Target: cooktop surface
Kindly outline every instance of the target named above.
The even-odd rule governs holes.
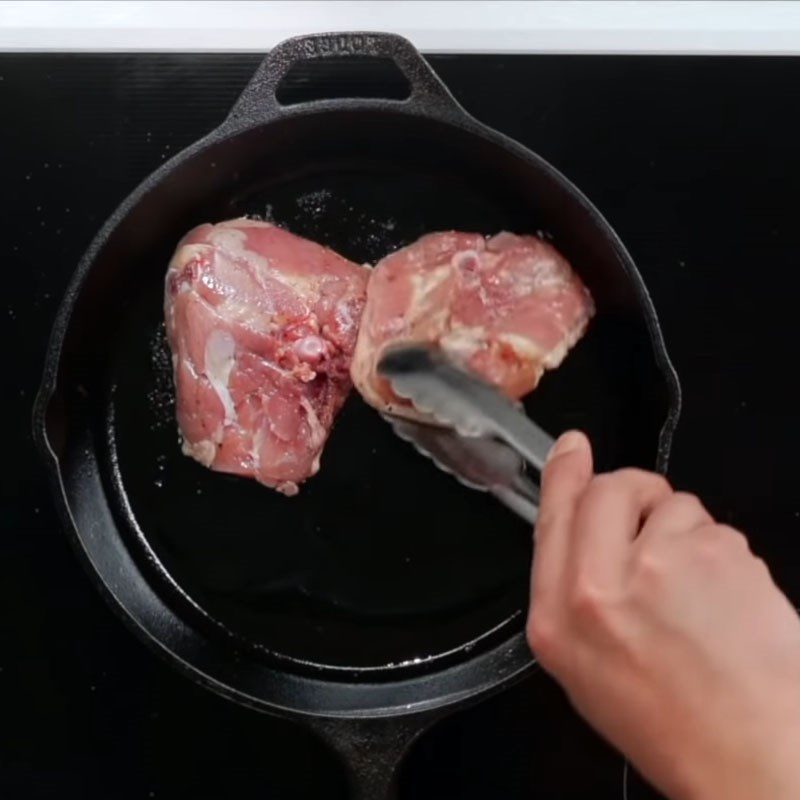
[[[5,347],[4,418],[8,424],[0,487],[0,709],[0,796],[10,798],[279,798],[283,800],[346,797],[343,775],[335,759],[305,729],[234,706],[174,674],[125,629],[87,579],[58,524],[46,479],[30,436],[30,415],[51,322],[67,282],[89,240],[121,199],[159,164],[218,124],[260,61],[256,55],[29,55],[0,55],[0,234],[4,264],[0,329]],[[632,253],[652,294],[685,394],[670,470],[675,485],[698,492],[720,518],[744,529],[794,603],[800,607],[800,496],[796,488],[800,392],[794,371],[800,285],[796,187],[800,184],[800,59],[728,57],[470,56],[431,56],[431,62],[459,100],[476,117],[537,151],[578,184],[608,218]],[[401,798],[529,798],[618,800],[624,796],[623,761],[578,719],[557,687],[541,671],[508,691],[437,725],[417,743],[403,768]],[[633,777],[626,788],[629,798],[656,797]]]

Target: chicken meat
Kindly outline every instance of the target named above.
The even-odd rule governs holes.
[[[536,237],[502,232],[488,239],[479,234],[449,231],[429,234],[379,261],[371,277],[351,369],[354,385],[369,403],[380,410],[417,419],[421,416],[408,401],[394,395],[388,382],[378,375],[376,367],[386,347],[407,342],[437,344],[450,359],[501,389],[507,396],[517,399],[534,389],[545,370],[557,367],[583,334],[595,308],[590,294],[565,258],[552,245]]]
[[[296,494],[300,483],[318,471],[322,451],[336,415],[351,388],[349,370],[370,271],[324,247],[268,223],[244,218],[196,227],[182,239],[169,265],[165,286],[165,314],[167,337],[171,348],[176,389],[176,410],[184,452],[211,469],[253,478],[288,495]]]

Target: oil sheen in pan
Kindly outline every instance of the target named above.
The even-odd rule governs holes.
[[[162,298],[164,269],[145,268],[139,294],[127,309],[109,375],[107,441],[117,466],[117,488],[151,554],[216,628],[265,653],[337,668],[362,668],[427,661],[471,642],[492,641],[504,630],[523,627],[532,539],[525,525],[487,496],[464,488],[394,437],[387,425],[354,394],[346,404],[323,455],[321,472],[302,487],[299,497],[286,498],[251,481],[210,472],[181,454],[175,425],[169,359],[162,326]],[[535,220],[519,219],[518,205],[425,172],[379,170],[315,174],[248,192],[216,211],[217,220],[248,213],[273,221],[334,248],[353,261],[369,262],[433,229],[536,231]],[[593,434],[601,462],[647,463],[651,444],[626,454],[614,451],[615,433],[637,416],[636,374],[627,367],[639,360],[640,337],[631,337],[624,321],[600,318],[559,371],[547,376],[527,404],[530,413],[553,433],[578,424]]]

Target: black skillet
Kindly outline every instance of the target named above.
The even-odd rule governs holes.
[[[547,376],[526,404],[528,412],[553,434],[576,425],[590,433],[601,469],[629,463],[665,469],[679,409],[679,389],[649,296],[629,255],[604,219],[579,191],[540,157],[468,116],[409,42],[390,34],[312,35],[288,41],[272,50],[222,125],[154,172],[122,203],[95,238],[79,266],[55,322],[35,414],[36,434],[52,472],[58,504],[75,545],[108,601],[141,638],[194,680],[254,709],[303,720],[335,746],[349,767],[354,796],[372,799],[391,796],[399,763],[410,742],[432,721],[528,674],[533,665],[523,635],[531,538],[524,525],[489,498],[461,487],[411,450],[357,397],[350,398],[325,452],[321,472],[290,500],[247,480],[209,472],[180,454],[174,422],[169,360],[160,323],[165,266],[179,237],[194,224],[250,213],[265,216],[359,261],[371,261],[431,230],[544,231],[569,258],[594,293],[599,313],[589,332],[559,370]],[[283,106],[275,95],[287,72],[311,61],[347,75],[359,57],[371,65],[393,63],[405,77],[408,96],[316,99]]]

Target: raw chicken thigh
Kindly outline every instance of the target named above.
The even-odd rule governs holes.
[[[429,234],[379,261],[371,276],[351,371],[354,385],[370,404],[381,410],[414,418],[421,416],[407,401],[394,395],[388,383],[377,374],[376,367],[385,347],[404,342],[436,343],[452,360],[500,388],[508,397],[519,398],[534,389],[545,370],[555,368],[583,334],[594,311],[591,295],[565,259],[554,247],[534,236],[519,236],[504,232],[487,239],[476,233],[442,232]]]
[[[177,398],[177,416],[185,453],[211,469],[253,478],[290,496],[298,492],[298,484],[318,471],[322,450],[336,415],[351,388],[349,369],[363,307],[369,271],[324,247],[268,223],[244,218],[195,228],[180,243],[168,268],[165,287],[165,313],[167,333],[172,352]]]

